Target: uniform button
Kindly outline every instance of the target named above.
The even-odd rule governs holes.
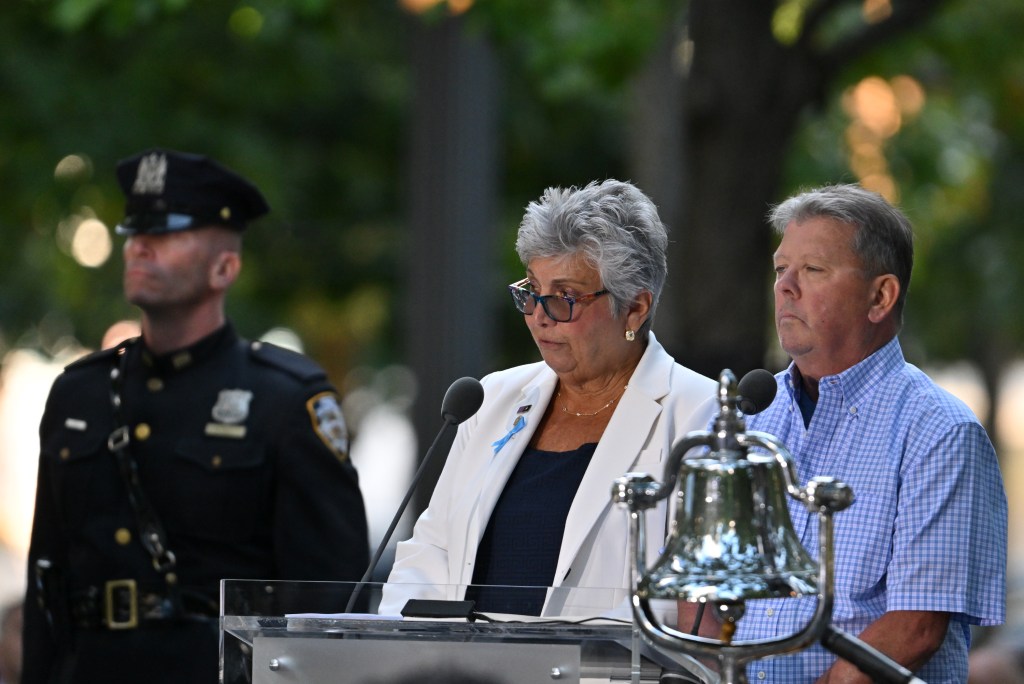
[[[165,580],[168,585],[177,585],[178,579],[176,573],[170,572],[165,575]]]
[[[149,438],[151,434],[151,430],[150,426],[146,423],[140,423],[135,427],[134,434],[135,438],[140,441],[144,441]]]
[[[132,536],[130,531],[126,528],[118,528],[115,532],[114,536],[115,540],[119,545],[124,546],[129,544],[131,540]]]
[[[67,460],[70,456],[70,449],[66,447],[60,449],[59,456],[61,460]]]
[[[164,383],[162,379],[157,377],[152,377],[148,379],[146,384],[148,389],[152,392],[156,392],[161,391],[164,387]]]
[[[213,468],[219,468],[222,464],[223,460],[220,455],[214,455],[211,459],[211,464]]]

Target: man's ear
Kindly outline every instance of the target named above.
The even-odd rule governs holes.
[[[239,253],[232,251],[223,251],[219,253],[212,266],[210,276],[210,283],[212,288],[221,290],[226,289],[232,285],[237,278],[241,267],[241,258]]]
[[[892,274],[885,274],[874,279],[872,283],[872,295],[871,306],[869,310],[869,320],[873,323],[880,323],[892,312],[899,297],[901,288],[898,278]]]

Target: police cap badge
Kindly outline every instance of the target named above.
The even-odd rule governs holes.
[[[118,162],[117,179],[126,197],[125,217],[117,227],[118,234],[160,233],[218,225],[241,231],[253,220],[267,213],[269,208],[260,191],[249,181],[206,156],[161,149],[152,149]]]

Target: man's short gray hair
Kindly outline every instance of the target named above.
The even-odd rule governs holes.
[[[788,199],[771,209],[768,219],[775,232],[781,235],[792,221],[799,224],[816,217],[827,217],[852,226],[856,230],[852,247],[860,259],[867,274],[871,278],[887,274],[896,275],[901,291],[893,310],[898,327],[902,326],[903,314],[913,266],[913,230],[908,218],[880,195],[854,184],[836,184],[806,191]]]

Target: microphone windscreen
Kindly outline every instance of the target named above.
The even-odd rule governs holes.
[[[740,396],[739,408],[746,415],[753,415],[766,409],[774,400],[777,390],[777,383],[773,374],[764,369],[756,369],[745,374],[738,384],[738,392]]]
[[[481,407],[484,397],[484,391],[482,385],[477,379],[470,377],[462,377],[453,382],[445,394],[442,404],[442,420],[458,424],[464,421],[474,414]]]

